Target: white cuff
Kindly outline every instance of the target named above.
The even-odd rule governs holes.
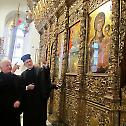
[[[28,90],[28,86],[26,86],[26,90]]]

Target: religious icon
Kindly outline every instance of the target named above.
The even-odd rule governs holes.
[[[62,70],[61,72],[62,68],[63,57],[64,47],[64,32],[61,32],[58,36],[58,44],[57,48],[56,61],[56,75],[58,78],[59,80],[61,78],[61,74]]]
[[[104,12],[102,11],[100,12],[97,10],[89,16],[90,20],[90,28],[88,42],[89,40],[89,60],[90,58],[89,67],[90,67],[89,70],[94,73],[106,73],[108,69],[109,65],[110,52],[110,48],[111,42],[112,41],[110,36],[111,30],[111,11]],[[110,6],[107,8],[109,9],[112,7]],[[92,25],[93,23],[93,26]],[[93,31],[92,29],[93,28]]]
[[[78,22],[71,27],[70,28],[70,32],[69,47],[69,53],[68,66],[69,72],[72,72],[73,73],[77,71],[78,61],[79,46],[80,38],[80,22]]]

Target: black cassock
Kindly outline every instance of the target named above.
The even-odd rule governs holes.
[[[23,88],[21,88],[21,78],[18,76],[11,73],[5,74],[2,72],[0,72],[0,126],[20,126],[20,119],[21,109],[19,108],[17,109],[13,107],[15,101],[19,100],[21,101],[23,94]]]
[[[33,90],[26,90],[25,93],[24,105],[23,122],[23,126],[46,126],[42,124],[44,123],[47,118],[47,115],[44,113],[47,113],[47,102],[50,91],[50,86],[41,78],[45,78],[44,76],[44,72],[43,70],[39,68],[34,67],[30,70],[28,70],[28,69],[21,74],[24,78],[25,82],[25,86],[28,86],[30,84],[34,84],[35,86]],[[46,98],[43,98],[43,92],[47,91]],[[48,97],[47,95],[48,93]],[[44,86],[45,85],[47,86]]]

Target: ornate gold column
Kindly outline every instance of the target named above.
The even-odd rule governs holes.
[[[67,66],[68,62],[67,64],[68,54],[67,50],[68,46],[69,36],[68,32],[69,26],[69,14],[68,7],[66,6],[64,6],[64,10],[65,20],[65,24],[64,39],[64,56],[63,63],[62,74],[60,82],[62,84],[61,89],[60,99],[59,108],[59,121],[62,122],[65,120],[65,99],[66,95],[65,91],[66,89],[65,90],[66,86],[66,80],[65,82],[66,78],[65,80],[66,75],[65,75],[67,70]]]
[[[121,67],[123,61],[125,64],[125,53],[124,53],[126,49],[124,45],[125,44],[126,44],[126,1],[124,0],[120,0],[121,7],[120,10],[120,15],[121,13],[120,18],[120,42],[119,49],[120,47],[119,54],[119,61],[120,65],[119,63],[120,67]],[[120,81],[121,87],[121,100],[120,115],[120,126],[122,126],[126,125],[126,84],[122,84]],[[120,73],[120,78],[121,76],[121,72],[122,72],[124,71],[119,71]]]
[[[51,25],[53,22],[54,28],[51,32],[52,36],[52,37],[51,41],[52,39],[50,46],[50,52],[51,50],[50,55],[50,61],[51,67],[50,65],[51,69],[51,77],[52,83],[55,83],[56,85],[55,76],[56,71],[55,73],[56,70],[55,69],[56,67],[55,60],[57,45],[57,40],[58,42],[57,37],[57,18],[54,14],[53,16],[53,20],[50,21],[52,22]],[[55,102],[54,104],[55,100],[54,102],[55,99],[54,98],[56,97],[54,93],[54,89],[51,93],[50,102],[49,109],[49,113],[52,114],[53,112],[54,110],[55,112],[54,108]]]
[[[113,125],[115,126],[119,126],[119,111],[117,106],[120,106],[120,86],[118,77],[119,75],[119,68],[118,59],[119,43],[119,26],[120,12],[119,14],[120,10],[120,4],[119,0],[112,0],[112,39],[110,55],[110,64],[109,71],[108,75],[109,85],[111,85],[111,89],[110,89],[112,93],[112,97],[111,106],[113,110]]]
[[[80,26],[81,24],[80,33],[81,33],[80,36],[79,53],[78,60],[79,58],[78,63],[78,68],[77,79],[77,83],[79,87],[78,86],[79,90],[78,88],[79,95],[78,102],[78,107],[77,122],[76,126],[80,126],[85,125],[85,118],[82,119],[82,117],[85,117],[85,110],[82,108],[85,108],[85,81],[84,81],[86,78],[86,70],[87,72],[86,68],[88,67],[86,67],[87,61],[83,59],[85,59],[87,54],[86,51],[87,44],[86,40],[87,30],[87,24],[88,14],[87,16],[88,3],[84,0],[82,4],[82,7],[80,9],[81,14],[80,15]]]

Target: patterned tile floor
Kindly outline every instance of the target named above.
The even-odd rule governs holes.
[[[23,126],[23,116],[21,114],[21,126]],[[48,120],[47,122],[47,126],[52,126],[50,122]]]

